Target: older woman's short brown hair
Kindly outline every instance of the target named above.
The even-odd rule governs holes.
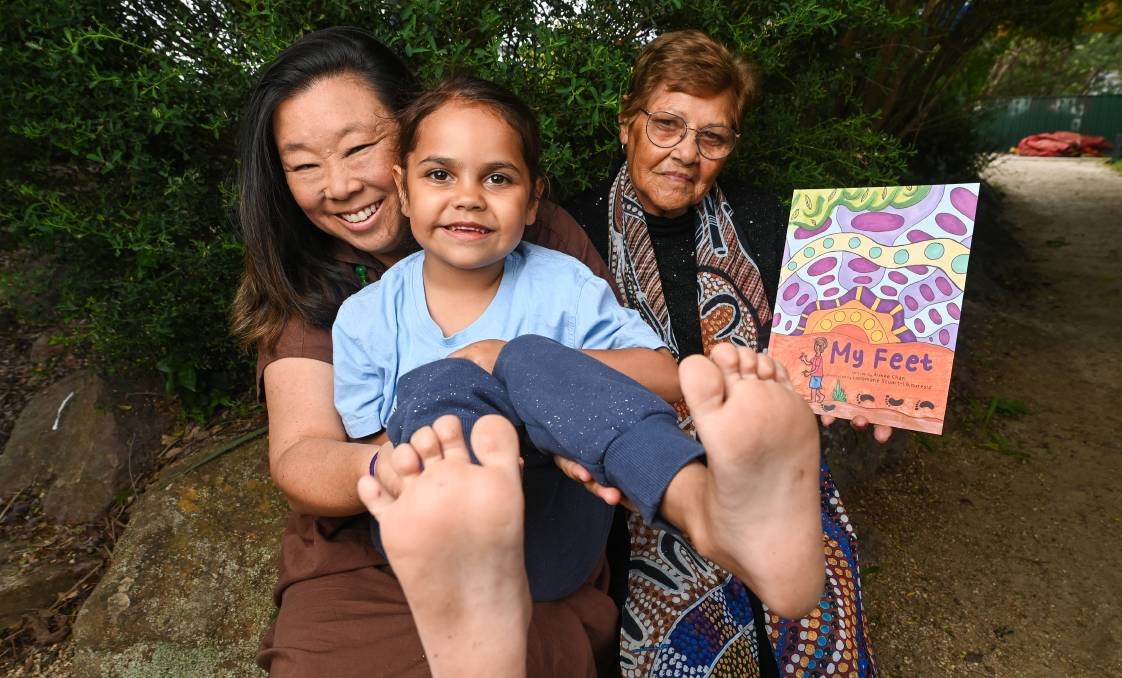
[[[648,44],[640,54],[633,69],[629,90],[622,103],[621,116],[627,120],[636,115],[659,85],[665,85],[671,91],[678,91],[697,96],[709,96],[731,91],[737,107],[736,116],[738,124],[748,103],[758,95],[759,75],[755,66],[700,30],[686,30],[665,33]]]

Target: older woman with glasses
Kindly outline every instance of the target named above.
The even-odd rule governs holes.
[[[629,91],[621,103],[619,136],[627,158],[613,179],[566,204],[607,262],[626,304],[639,312],[679,358],[708,351],[725,341],[764,351],[769,337],[772,304],[777,286],[786,212],[771,194],[736,181],[716,181],[741,136],[740,123],[747,102],[756,94],[757,78],[746,62],[700,31],[667,32],[645,47],[635,65]],[[686,542],[630,518],[630,567],[627,581],[615,581],[617,598],[626,591],[621,641],[623,675],[784,675],[807,672],[817,675],[875,675],[876,667],[869,644],[858,576],[857,541],[823,459],[820,474],[823,538],[827,566],[825,590],[816,609],[805,619],[783,619],[769,612],[744,585],[695,553]],[[689,413],[681,402],[677,406],[683,428],[693,428]],[[891,429],[878,428],[876,438],[886,441]]]

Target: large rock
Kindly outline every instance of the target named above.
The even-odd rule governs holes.
[[[44,515],[56,521],[71,524],[96,521],[122,490],[129,488],[133,478],[139,477],[150,468],[159,447],[160,435],[170,423],[169,416],[158,412],[151,394],[113,387],[89,370],[73,374],[48,387],[33,398],[21,413],[0,458],[0,498],[6,498],[31,486],[51,484],[43,500]]]
[[[253,659],[260,636],[273,617],[272,595],[286,506],[268,476],[266,440],[262,438],[238,449],[165,486],[152,487],[132,506],[129,527],[115,547],[113,564],[79,613],[74,625],[75,661],[80,676],[242,676],[259,674]]]

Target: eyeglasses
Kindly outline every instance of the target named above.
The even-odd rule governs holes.
[[[699,153],[704,157],[711,160],[723,159],[731,153],[740,135],[735,129],[724,125],[710,125],[699,128],[689,127],[683,118],[675,114],[664,111],[651,112],[644,109],[639,109],[648,116],[645,128],[646,135],[653,145],[663,148],[670,148],[675,146],[685,138],[688,131],[695,131],[695,140]]]

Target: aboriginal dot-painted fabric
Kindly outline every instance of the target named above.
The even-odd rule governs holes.
[[[768,613],[767,630],[781,675],[824,676],[877,676],[877,669],[868,640],[868,622],[863,612],[857,562],[857,540],[824,459],[820,471],[824,551],[826,558],[826,587],[818,605],[809,615],[801,619],[790,620]]]
[[[671,534],[648,527],[641,519],[634,515],[630,519],[632,550],[628,601],[624,609],[621,635],[621,671],[625,678],[644,676],[702,676],[759,677],[759,649],[749,594],[741,583],[713,564],[697,555],[687,543]]]
[[[633,515],[629,522],[632,543],[627,602],[622,613],[621,668],[624,678],[679,676],[757,677],[761,675],[759,638],[752,613],[753,594],[728,573],[698,555],[689,544],[674,535],[651,528]],[[820,468],[823,538],[827,567],[827,585],[816,609],[804,619],[786,620],[767,612],[766,632],[777,666],[763,674],[814,676],[876,676],[877,670],[868,641],[868,625],[863,612],[857,560],[857,539],[824,459]],[[696,253],[698,264],[698,294],[704,352],[724,340],[759,350],[761,328],[771,321],[770,307],[758,267],[736,235],[731,208],[716,185],[697,207]],[[678,355],[655,258],[641,207],[624,164],[612,185],[609,206],[609,266],[628,305],[636,309]],[[692,431],[692,421],[683,403],[676,404],[683,430]]]

